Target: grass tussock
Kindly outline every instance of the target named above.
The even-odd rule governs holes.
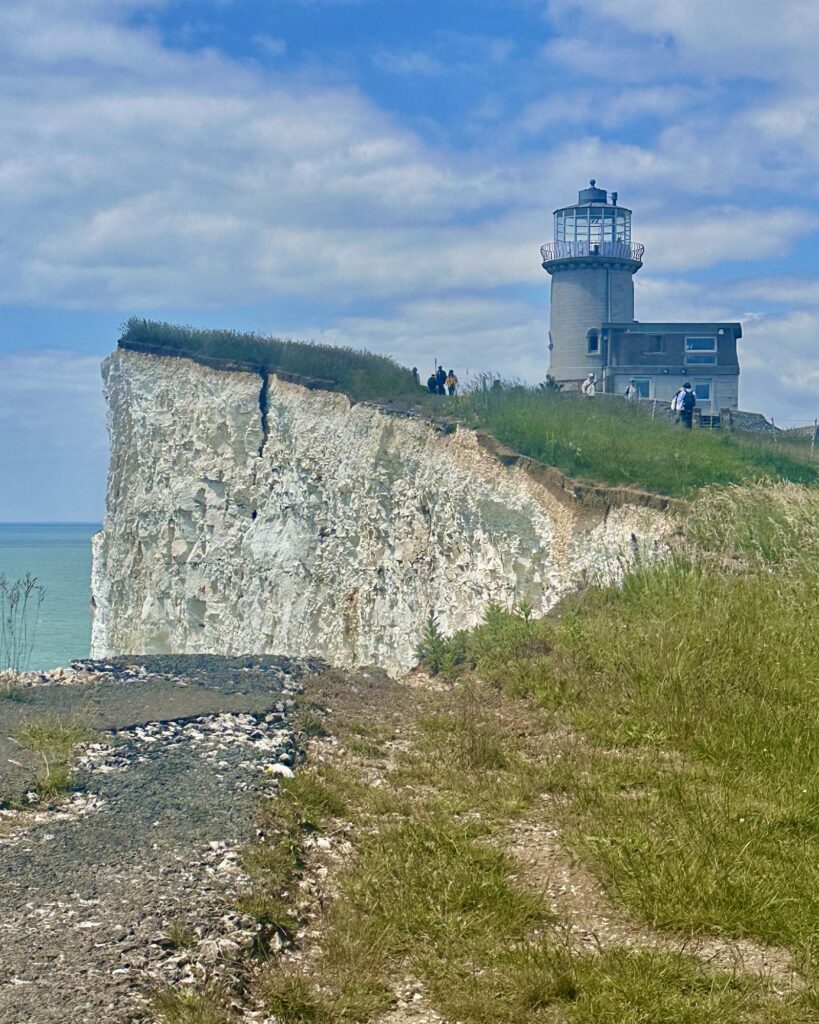
[[[152,1001],[152,1011],[162,1024],[227,1024],[234,1019],[228,1008],[225,994],[220,990],[212,988],[197,990],[186,988],[169,988],[162,990],[155,995]]]
[[[86,722],[76,718],[67,718],[55,715],[27,722],[14,736],[22,745],[40,756],[42,765],[37,774],[37,792],[42,798],[53,799],[71,788],[71,764],[77,747],[91,741],[93,734]]]

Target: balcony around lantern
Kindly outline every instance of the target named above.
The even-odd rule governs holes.
[[[600,257],[630,260],[641,263],[645,247],[641,243],[618,241],[575,241],[573,242],[551,242],[544,244],[541,248],[541,253],[543,264],[557,259],[581,257]]]

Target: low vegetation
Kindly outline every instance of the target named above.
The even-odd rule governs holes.
[[[30,721],[17,732],[14,738],[26,748],[38,755],[43,764],[37,773],[37,792],[41,798],[51,800],[70,790],[71,766],[77,747],[91,741],[93,734],[85,722],[76,718],[68,718],[55,715]]]
[[[224,330],[206,330],[132,317],[122,328],[121,342],[146,344],[173,352],[251,363],[267,371],[280,370],[323,381],[348,394],[355,400],[382,400],[386,397],[396,399],[412,397],[418,390],[410,371],[388,357],[350,348],[266,337],[256,334]]]
[[[694,505],[685,528],[685,551],[666,564],[644,568],[627,577],[622,587],[589,591],[567,608],[559,621],[529,621],[512,612],[493,611],[483,628],[450,641],[450,662],[472,670],[509,695],[530,697],[567,734],[566,750],[577,770],[553,779],[570,799],[564,821],[576,850],[621,901],[657,928],[753,937],[761,942],[787,946],[807,960],[815,960],[819,939],[819,742],[814,725],[819,713],[819,538],[819,491],[785,486],[710,493]]]
[[[17,673],[28,669],[34,646],[41,607],[46,595],[46,589],[30,573],[16,580],[11,580],[0,573],[0,672]],[[7,679],[0,679],[0,695],[13,693],[13,684]]]
[[[555,466],[571,478],[639,487],[670,496],[690,494],[705,486],[763,479],[781,479],[808,484],[819,482],[819,461],[812,461],[808,442],[783,444],[766,435],[742,431],[683,430],[667,418],[662,407],[653,418],[650,403],[629,403],[613,398],[586,399],[549,390],[509,387],[479,390],[465,397],[465,421],[490,433],[507,446],[544,464]]]
[[[434,396],[416,385],[410,372],[390,358],[353,349],[270,338],[235,331],[205,330],[131,317],[123,329],[122,343],[141,343],[174,352],[249,362],[270,371],[277,369],[321,380],[355,399],[392,403],[436,416],[443,414],[488,432],[515,451],[558,469],[571,477],[613,485],[637,486],[669,496],[687,495],[707,485],[771,479],[810,484],[819,482],[819,459],[812,459],[808,436],[771,437],[747,432],[683,431],[668,420],[662,407],[654,418],[647,402],[637,405],[602,397],[591,401],[546,387],[529,388],[507,383],[492,387],[487,379],[457,398]]]

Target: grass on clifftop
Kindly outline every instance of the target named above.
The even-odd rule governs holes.
[[[357,400],[381,400],[413,397],[418,391],[410,371],[388,357],[350,348],[264,337],[260,335],[227,330],[207,330],[132,317],[124,325],[121,342],[147,344],[172,351],[213,358],[253,363],[270,371],[279,370],[332,383],[336,389]]]
[[[819,459],[811,460],[808,444],[776,444],[767,436],[744,432],[685,430],[667,419],[661,407],[653,420],[648,404],[631,404],[617,398],[598,397],[591,401],[580,396],[516,387],[477,391],[463,398],[462,412],[470,423],[487,431],[507,446],[542,463],[553,466],[575,479],[639,487],[671,496],[688,494],[703,486],[762,479],[785,480],[809,484],[819,482]]]
[[[819,458],[811,460],[808,437],[790,438],[787,443],[749,432],[685,431],[665,418],[662,408],[653,420],[647,407],[601,396],[592,401],[576,396],[510,385],[468,392],[456,398],[432,395],[414,382],[411,372],[388,357],[352,349],[277,339],[225,330],[204,330],[135,318],[126,323],[121,342],[147,344],[175,352],[254,363],[271,371],[277,369],[324,381],[355,399],[395,404],[434,416],[446,415],[489,433],[515,451],[558,469],[573,479],[611,485],[635,486],[672,497],[692,493],[702,486],[768,479],[810,484],[819,482]]]

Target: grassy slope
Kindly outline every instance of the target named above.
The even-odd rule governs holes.
[[[565,820],[579,854],[592,864],[613,893],[646,920],[662,927],[716,932],[789,946],[816,965],[819,931],[819,687],[819,490],[781,487],[715,492],[694,505],[687,526],[688,554],[628,576],[623,587],[587,592],[556,622],[528,622],[513,614],[497,612],[475,634],[456,638],[449,646],[450,663],[465,662],[506,691],[526,695],[584,738],[573,754],[579,770],[563,783],[572,798]]]
[[[521,388],[481,391],[467,399],[474,424],[485,429],[508,446],[539,461],[559,468],[571,477],[637,486],[669,495],[684,495],[708,484],[731,483],[765,477],[807,483],[819,482],[819,461],[811,465],[807,447],[775,445],[769,438],[748,433],[731,434],[701,430],[685,431],[661,414],[652,420],[649,408],[602,397],[594,400]]]
[[[231,358],[333,382],[353,399],[400,403],[434,414],[448,413],[477,428],[482,428],[516,451],[559,469],[575,479],[637,486],[668,495],[685,495],[704,485],[770,478],[805,483],[819,482],[819,460],[811,461],[806,438],[784,445],[756,435],[683,431],[661,416],[653,420],[647,409],[605,399],[589,400],[519,387],[475,391],[455,399],[433,396],[415,385],[411,373],[387,357],[345,348],[286,341],[228,331],[208,331],[132,318],[125,327],[123,339],[216,358]]]

